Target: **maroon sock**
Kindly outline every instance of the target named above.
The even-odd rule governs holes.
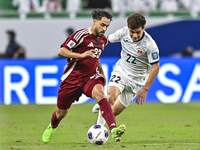
[[[58,127],[58,123],[59,124],[61,120],[57,119],[56,112],[58,111],[55,111],[52,116],[51,121],[51,126],[54,128]]]
[[[116,122],[115,117],[113,113],[110,105],[106,98],[103,98],[103,99],[98,102],[98,103],[100,107],[101,112],[104,119],[105,119],[110,130],[110,131],[114,128],[116,128]]]

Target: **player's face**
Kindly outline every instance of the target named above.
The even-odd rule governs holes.
[[[131,36],[132,40],[136,42],[137,41],[141,39],[144,31],[145,30],[145,26],[144,28],[141,27],[137,29],[132,29],[128,28],[129,30],[130,38]]]
[[[99,20],[94,19],[93,26],[94,24],[94,30],[93,34],[97,37],[102,37],[110,24],[110,19],[105,18],[107,17],[103,17],[101,18],[103,19]]]

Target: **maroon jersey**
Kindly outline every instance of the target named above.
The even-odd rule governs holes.
[[[67,82],[72,82],[72,84],[76,84],[73,82],[79,82],[82,77],[90,77],[94,75],[98,72],[98,61],[104,49],[104,47],[107,43],[107,39],[105,36],[97,38],[93,35],[90,28],[86,28],[77,31],[68,37],[64,43],[60,46],[64,47],[73,52],[82,53],[86,52],[85,51],[93,49],[97,51],[94,54],[95,57],[93,58],[89,57],[82,59],[68,58],[68,63],[66,68],[61,79],[62,79],[63,82],[66,78],[68,78]]]

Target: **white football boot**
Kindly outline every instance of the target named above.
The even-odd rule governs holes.
[[[98,103],[94,105],[92,109],[92,112],[95,113],[99,113],[99,111],[100,107],[99,107]]]

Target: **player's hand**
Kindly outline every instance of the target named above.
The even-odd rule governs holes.
[[[81,54],[81,58],[91,57],[94,58],[94,55],[93,55],[96,51],[94,49],[90,49],[92,50],[89,50]]]
[[[146,100],[147,90],[142,88],[139,93],[137,99],[136,97],[136,102],[139,106],[140,103],[142,106],[143,102],[144,104]]]

